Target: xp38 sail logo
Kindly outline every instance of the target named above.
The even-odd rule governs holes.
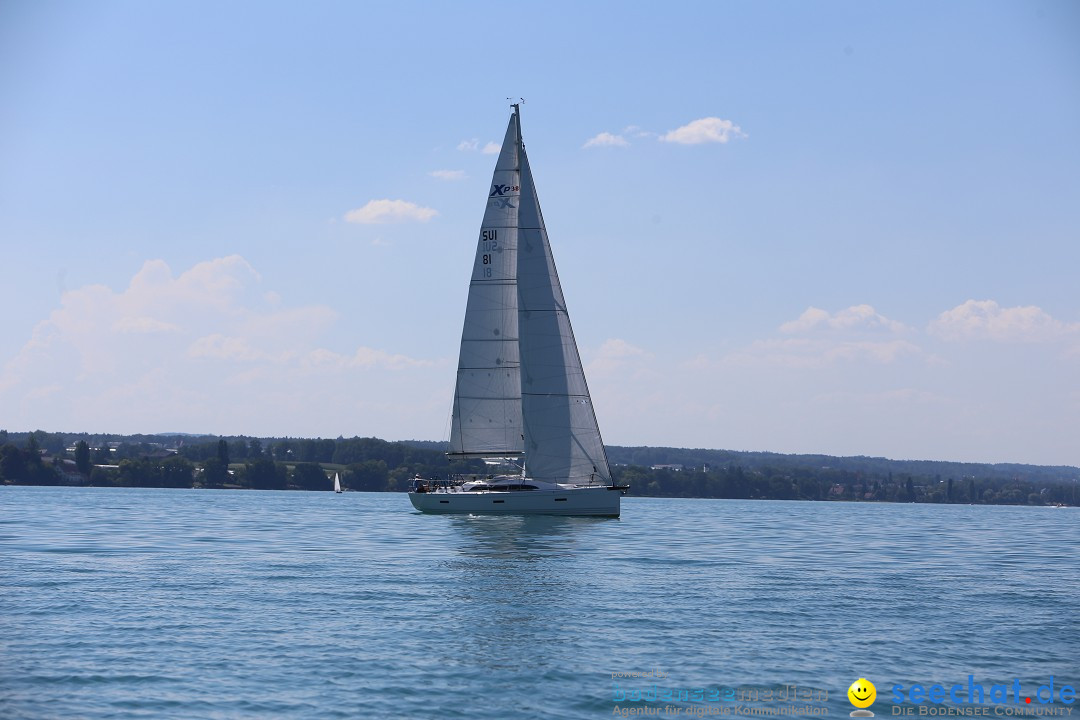
[[[493,184],[489,199],[492,199],[493,207],[497,209],[516,208],[505,195],[509,193],[519,192],[521,186],[513,185]]]

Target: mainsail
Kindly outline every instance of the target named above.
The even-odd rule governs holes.
[[[475,260],[464,324],[451,430],[451,457],[487,457],[524,455],[527,476],[554,483],[610,482],[609,468],[554,263],[529,163],[521,140],[519,110],[515,104],[492,182]]]
[[[450,437],[451,457],[487,457],[520,455],[523,449],[519,351],[518,346],[517,251],[520,162],[518,117],[516,112],[511,118],[496,166],[476,251],[462,335]]]

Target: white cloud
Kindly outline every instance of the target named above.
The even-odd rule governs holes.
[[[17,354],[0,369],[0,403],[7,421],[18,427],[44,427],[75,431],[151,432],[173,430],[259,434],[339,434],[379,432],[378,424],[431,411],[432,379],[417,373],[438,362],[360,345],[343,353],[324,346],[339,315],[325,305],[290,306],[278,294],[261,287],[261,276],[239,255],[199,263],[176,277],[162,260],[147,261],[122,291],[94,284],[63,293],[59,306],[39,324]],[[412,420],[384,431],[405,433]],[[366,407],[371,417],[358,424]]]
[[[905,356],[917,356],[922,354],[921,348],[913,343],[903,340],[893,340],[881,342],[859,341],[844,342],[824,350],[823,356],[826,360],[831,361],[841,360],[848,361],[868,360],[882,364],[890,364]]]
[[[443,180],[452,181],[461,180],[466,178],[466,174],[464,170],[437,170],[429,172],[429,176]]]
[[[835,454],[860,454],[996,462],[1076,462],[1073,438],[1080,413],[1080,391],[1074,391],[1080,335],[1080,328],[1037,308],[1003,308],[986,301],[967,303],[943,315],[933,328],[948,339],[988,338],[1030,341],[994,347],[993,352],[931,336],[924,328],[907,326],[865,304],[831,311],[811,306],[797,318],[739,341],[734,333],[704,334],[691,351],[668,344],[662,334],[638,348],[616,339],[603,344],[586,370],[606,441],[613,443],[713,447]],[[1051,347],[1034,341],[1057,339]]]
[[[828,323],[832,316],[827,311],[811,306],[796,320],[787,322],[781,325],[779,331],[785,333],[800,333],[807,332],[817,327]]]
[[[912,334],[911,329],[878,313],[870,304],[850,306],[835,313],[811,306],[795,320],[784,323],[778,328],[779,333],[788,337],[775,337],[756,340],[743,349],[729,353],[723,359],[723,364],[739,366],[763,366],[783,368],[822,368],[851,363],[891,364],[908,357],[916,357],[931,363],[934,358],[926,354],[920,346],[903,337]]]
[[[241,257],[236,255],[200,263],[175,278],[164,260],[147,261],[121,293],[97,284],[64,293],[59,307],[35,328],[34,336],[3,372],[9,380],[20,371],[33,373],[35,362],[43,359],[67,368],[66,372],[80,378],[121,370],[137,371],[141,363],[153,364],[160,353],[169,358],[237,352],[226,340],[241,335],[247,343],[267,343],[283,350],[333,323],[336,314],[324,306],[281,309],[275,294],[259,292],[260,275]]]
[[[479,150],[484,154],[495,154],[500,152],[501,146],[491,140],[481,147],[478,138],[473,138],[461,141],[457,146],[457,150],[465,152],[473,152]]]
[[[786,322],[779,327],[780,332],[787,334],[799,334],[824,329],[839,331],[864,330],[883,330],[893,332],[902,332],[907,328],[901,323],[890,320],[877,312],[873,307],[867,304],[850,307],[833,314],[825,310],[810,306],[797,320]]]
[[[301,366],[309,370],[329,371],[340,372],[355,369],[374,368],[396,370],[436,366],[435,361],[416,359],[400,354],[394,354],[382,350],[366,347],[360,347],[351,355],[345,355],[325,349],[316,349],[305,354],[298,360]]]
[[[1080,323],[1067,323],[1056,319],[1037,306],[1000,307],[994,300],[969,300],[961,305],[942,313],[930,324],[929,331],[945,340],[955,341],[972,340],[989,340],[1008,343],[1013,342],[1030,343],[1052,341],[1076,336],[1080,331]]]
[[[220,333],[214,333],[196,339],[187,349],[187,355],[192,358],[201,359],[226,360],[232,362],[251,362],[271,360],[277,362],[286,360],[289,355],[281,353],[274,355],[253,346],[247,338],[243,337],[227,336]]]
[[[177,325],[152,318],[143,316],[132,316],[118,319],[112,328],[117,332],[129,334],[153,334],[167,332],[178,332],[180,329]]]
[[[635,359],[646,359],[650,356],[646,351],[622,339],[614,338],[605,341],[596,352],[588,366],[588,373],[609,373],[624,366]]]
[[[607,132],[602,132],[591,138],[584,143],[583,148],[608,146],[621,147],[629,146],[629,142],[621,136],[612,134]]]
[[[623,130],[623,134],[637,138],[658,137],[657,133],[645,130],[639,126],[635,125],[630,125]]]
[[[381,199],[371,201],[361,208],[348,211],[345,215],[346,222],[365,224],[379,224],[409,222],[426,222],[439,214],[436,210],[423,207],[411,202],[400,200]]]
[[[682,144],[698,144],[718,142],[727,143],[732,137],[739,138],[746,138],[747,136],[740,128],[731,121],[715,117],[708,117],[692,121],[688,124],[662,135],[659,139],[664,142],[672,142]]]
[[[622,357],[639,356],[645,354],[644,350],[624,340],[617,338],[613,338],[605,341],[601,346],[599,351],[599,355],[607,357]]]
[[[788,339],[769,339],[755,341],[745,348],[727,355],[724,359],[725,364],[740,366],[763,366],[797,368],[818,368],[834,366],[839,363],[870,362],[881,364],[890,364],[905,356],[919,356],[923,354],[920,347],[908,341],[898,339],[882,341],[792,338]]]
[[[394,354],[372,348],[360,347],[349,360],[349,367],[378,367],[394,369],[401,369],[413,367],[429,367],[434,365],[433,361],[415,359],[401,354]]]

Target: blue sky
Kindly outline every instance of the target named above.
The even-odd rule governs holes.
[[[522,128],[605,442],[974,461],[1080,465],[1080,31],[1080,6],[1074,2],[587,3],[83,3],[14,1],[0,5],[0,238],[5,331],[0,334],[0,426],[12,430],[156,432],[445,439],[469,272],[494,158],[484,147],[501,140],[509,113],[507,97],[523,97]]]

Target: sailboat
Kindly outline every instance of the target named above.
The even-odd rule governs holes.
[[[482,460],[491,471],[439,481],[416,478],[409,496],[415,509],[429,513],[592,515],[618,517],[621,495],[628,487],[614,484],[562,293],[521,134],[519,104],[515,104],[493,175],[477,245],[463,327],[451,423],[449,460]]]
[[[334,481],[334,493],[342,493],[343,491],[340,480],[340,474],[335,472]]]

